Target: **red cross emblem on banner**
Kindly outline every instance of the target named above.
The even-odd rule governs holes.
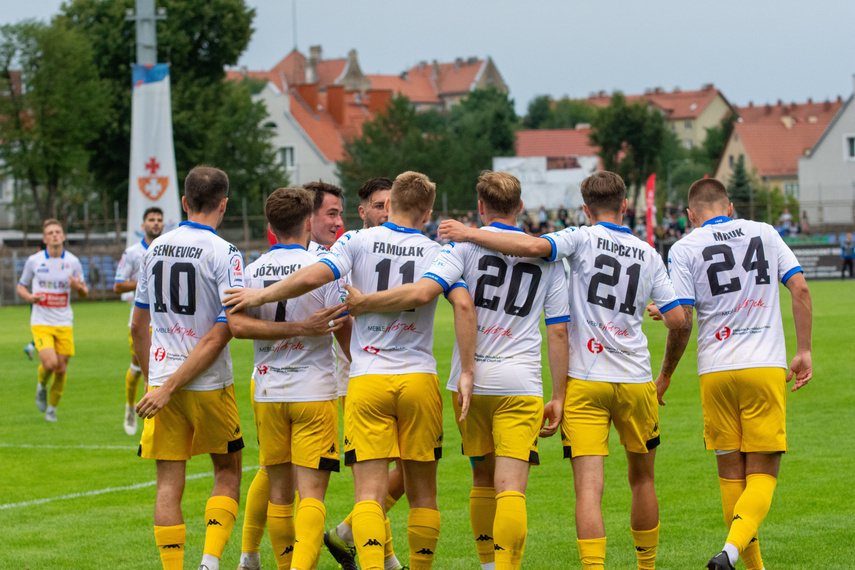
[[[155,157],[151,157],[144,165],[144,169],[150,172],[150,176],[143,176],[138,178],[138,186],[142,194],[151,201],[157,201],[163,195],[167,188],[169,183],[169,178],[165,176],[156,176],[161,166]]]

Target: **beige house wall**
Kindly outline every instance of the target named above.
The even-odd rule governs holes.
[[[725,117],[731,110],[729,106],[721,95],[717,95],[696,119],[680,118],[668,119],[671,125],[671,129],[676,135],[680,141],[682,147],[687,149],[686,140],[691,141],[692,148],[701,146],[705,142],[707,128],[717,127]],[[690,128],[686,129],[686,123],[690,123]]]
[[[747,151],[737,132],[733,130],[726,144],[720,160],[715,172],[714,178],[722,182],[726,186],[729,182],[733,172],[733,167],[737,162],[740,156],[744,156],[746,171],[750,174],[754,172],[755,168]]]

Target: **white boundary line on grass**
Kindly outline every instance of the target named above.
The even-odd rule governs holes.
[[[74,449],[97,450],[137,450],[138,446],[103,445],[63,445],[41,444],[20,444],[0,443],[0,448],[31,449]]]
[[[14,503],[0,504],[0,510],[5,510],[15,508],[34,506],[61,500],[73,499],[100,495],[114,492],[129,491],[154,486],[156,485],[156,480],[119,487],[110,487],[102,489],[90,491],[75,493],[59,496]],[[213,476],[213,472],[208,472],[189,475],[184,480],[195,480]],[[246,466],[242,468],[243,472],[254,470],[260,468],[257,464],[256,466]]]

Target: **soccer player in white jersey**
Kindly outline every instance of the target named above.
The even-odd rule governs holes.
[[[83,278],[83,269],[77,257],[63,248],[65,237],[61,223],[55,219],[46,219],[43,224],[43,238],[46,249],[30,256],[25,263],[20,281],[17,286],[18,295],[32,305],[31,318],[31,329],[40,361],[36,392],[36,405],[39,411],[45,413],[45,421],[57,422],[56,410],[65,387],[67,367],[70,357],[74,355],[73,324],[73,314],[71,306],[71,292],[76,291],[80,300],[88,297],[88,288]],[[27,288],[32,287],[32,294]]]
[[[539,464],[537,437],[547,418],[549,423],[542,436],[553,435],[559,427],[563,409],[569,350],[567,331],[569,312],[568,290],[562,264],[505,255],[473,244],[452,242],[442,248],[427,274],[416,283],[365,296],[351,288],[346,304],[354,316],[368,312],[395,312],[411,309],[429,302],[462,278],[467,283],[475,305],[478,327],[473,394],[467,416],[459,424],[464,454],[471,458],[474,485],[470,495],[470,520],[482,569],[519,569],[528,532],[525,496],[530,464]],[[479,213],[487,231],[514,236],[523,232],[513,225],[522,207],[520,181],[509,173],[485,171],[476,185]],[[542,311],[545,317],[550,368],[554,380],[551,398],[544,411],[541,375],[541,337],[539,322]],[[447,388],[456,394],[453,400],[460,415],[458,382],[462,366],[456,346]]]
[[[659,529],[658,505],[654,485],[654,459],[659,440],[658,410],[646,339],[641,328],[646,303],[651,297],[662,309],[667,328],[683,327],[686,319],[674,290],[661,258],[654,249],[619,225],[626,210],[625,186],[619,175],[603,171],[586,178],[581,187],[585,212],[594,226],[570,228],[538,238],[472,229],[448,220],[440,225],[440,235],[454,241],[469,241],[508,254],[528,257],[543,256],[550,260],[567,258],[570,268],[569,288],[571,308],[569,336],[573,353],[567,385],[562,430],[565,457],[571,458],[576,490],[576,525],[580,557],[584,569],[603,569],[605,561],[606,540],[601,508],[604,479],[604,457],[608,455],[609,425],[613,422],[626,449],[632,497],[631,524],[639,568],[654,568]]]
[[[135,435],[137,428],[137,418],[134,408],[136,401],[137,391],[142,372],[135,352],[130,330],[134,310],[133,296],[136,286],[143,257],[149,245],[163,232],[163,214],[161,209],[157,207],[151,207],[144,211],[142,227],[145,236],[141,241],[132,245],[125,250],[118,265],[113,288],[116,293],[130,295],[131,306],[128,326],[129,330],[128,336],[131,355],[131,363],[125,378],[125,387],[126,401],[123,428],[128,435]]]
[[[411,570],[431,568],[439,534],[440,518],[436,501],[436,467],[442,451],[442,405],[432,348],[435,301],[411,312],[368,314],[355,318],[351,343],[352,364],[345,416],[345,462],[353,467],[356,501],[353,530],[362,570],[382,570],[384,566],[385,517],[382,505],[388,492],[388,459],[401,457],[410,508],[408,530]],[[293,298],[349,273],[356,288],[369,293],[416,281],[426,272],[439,246],[418,230],[428,221],[435,196],[435,186],[422,173],[406,172],[397,177],[390,192],[389,221],[379,227],[348,232],[332,246],[331,255],[265,289],[235,289],[223,302],[238,309]],[[471,299],[461,286],[448,295],[455,309],[455,326],[458,338],[469,337],[474,350],[475,317]],[[474,361],[463,369],[471,375]]]
[[[132,335],[141,366],[148,382],[148,391],[135,407],[139,416],[145,418],[139,452],[142,457],[157,460],[157,495],[154,517],[154,533],[164,570],[183,568],[185,527],[180,504],[184,489],[186,461],[194,455],[210,454],[214,470],[214,487],[205,509],[206,537],[200,570],[219,570],[219,561],[237,516],[241,471],[241,450],[244,446],[234,394],[232,364],[227,344],[231,335],[220,299],[226,289],[243,286],[244,273],[243,260],[238,249],[218,236],[216,230],[223,218],[228,200],[228,176],[216,168],[200,166],[192,169],[185,179],[182,204],[189,217],[175,229],[154,240],[146,251],[138,281],[132,328]]]
[[[350,347],[350,316],[330,321],[345,310],[338,283],[329,283],[315,291],[291,300],[249,309],[247,316],[233,315],[230,324],[235,337],[261,339],[254,341],[253,402],[260,448],[260,461],[269,479],[268,525],[278,567],[310,570],[320,553],[326,513],[323,502],[331,471],[339,471],[338,434],[338,409],[331,330],[335,332],[343,346]],[[276,189],[267,199],[265,213],[278,244],[247,267],[246,286],[262,288],[302,268],[320,261],[305,249],[309,242],[313,195],[305,189]],[[332,325],[325,321],[319,335],[306,336],[285,330],[296,322],[310,321],[319,310]],[[258,568],[260,560],[242,553],[241,568]],[[298,512],[294,513],[294,487],[301,493]]]
[[[769,510],[777,480],[782,452],[787,450],[785,418],[786,408],[786,383],[795,377],[793,392],[807,383],[812,376],[811,347],[812,311],[810,293],[796,257],[771,225],[758,222],[732,219],[733,209],[724,186],[715,179],[702,179],[693,184],[688,195],[688,217],[696,229],[672,246],[669,255],[670,272],[678,297],[698,309],[698,363],[706,449],[715,450],[725,521],[729,529],[724,550],[708,561],[707,569],[732,570],[741,554],[748,570],[762,570],[763,564],[756,532]],[[790,290],[798,348],[787,373],[786,348],[780,308],[778,280]],[[674,345],[680,352],[687,346],[692,327],[682,331]],[[670,383],[670,375],[660,375],[656,384],[661,398]]]

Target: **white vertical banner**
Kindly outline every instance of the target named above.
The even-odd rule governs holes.
[[[133,82],[130,173],[129,184],[127,246],[139,242],[144,236],[141,228],[143,212],[148,208],[156,206],[162,209],[164,214],[164,232],[175,229],[182,218],[174,153],[171,108],[171,97],[168,64],[158,64],[147,66],[135,64],[133,68]]]

